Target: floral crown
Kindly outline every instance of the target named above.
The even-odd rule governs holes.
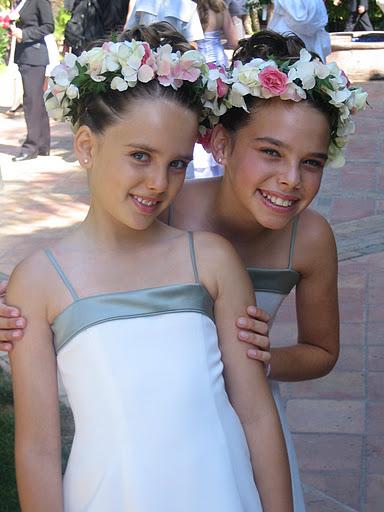
[[[311,54],[305,49],[301,49],[299,59],[294,62],[288,61],[280,63],[273,60],[265,60],[256,58],[245,64],[235,61],[229,75],[228,81],[230,85],[227,96],[221,98],[216,96],[210,107],[215,116],[221,116],[229,109],[233,107],[242,108],[249,112],[244,98],[249,95],[255,97],[267,99],[274,97],[279,97],[283,100],[299,101],[313,98],[328,103],[337,116],[336,126],[332,129],[331,138],[328,154],[328,163],[335,168],[343,166],[345,161],[343,152],[349,135],[353,133],[355,128],[351,115],[367,105],[367,93],[358,88],[350,87],[348,79],[342,70],[334,63],[324,64],[316,57],[313,61]]]
[[[79,118],[79,100],[86,95],[105,93],[110,90],[123,91],[136,86],[137,83],[147,83],[155,79],[163,86],[178,89],[188,82],[195,91],[196,104],[202,106],[200,121],[200,133],[211,116],[212,105],[217,103],[219,96],[223,97],[228,93],[228,89],[225,71],[215,65],[207,65],[204,57],[198,50],[189,50],[182,54],[178,51],[174,53],[169,43],[152,50],[147,42],[133,41],[106,42],[101,46],[85,51],[78,57],[70,53],[65,54],[63,62],[52,70],[45,96],[45,104],[50,117],[59,120],[68,120],[74,128]],[[213,124],[212,118],[209,124]]]

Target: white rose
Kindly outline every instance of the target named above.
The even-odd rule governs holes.
[[[74,99],[79,97],[79,89],[75,86],[76,85],[70,84],[68,88],[66,90],[66,96],[70,99]]]
[[[121,91],[127,90],[128,86],[127,82],[120,77],[114,77],[111,82],[110,86],[112,90],[116,90]]]

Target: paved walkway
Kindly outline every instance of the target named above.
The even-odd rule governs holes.
[[[357,131],[349,145],[347,166],[341,171],[326,170],[321,192],[315,205],[332,223],[337,236],[340,261],[341,355],[335,370],[327,377],[315,381],[283,385],[289,419],[296,443],[304,485],[308,512],[383,512],[384,506],[384,214],[384,82],[371,82],[364,85],[369,89],[371,107],[357,117]],[[11,156],[18,153],[18,146],[25,133],[23,116],[10,120],[0,116],[0,163],[4,186],[0,193],[0,272],[9,273],[17,262],[31,251],[44,245],[47,237],[60,236],[83,218],[87,210],[87,190],[85,176],[72,156],[70,132],[64,125],[52,122],[52,156],[20,163],[11,163]],[[281,310],[271,336],[274,342],[284,343],[295,338],[294,310],[293,297],[290,297]]]

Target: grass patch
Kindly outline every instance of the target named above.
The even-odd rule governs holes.
[[[14,418],[13,407],[12,384],[9,376],[0,366],[0,484],[0,508],[1,512],[20,512],[18,501],[15,475],[14,454]],[[60,407],[61,432],[62,442],[62,467],[64,471],[69,454],[72,442],[74,430],[72,413],[70,409],[61,404]]]

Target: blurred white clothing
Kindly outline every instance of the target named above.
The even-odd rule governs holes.
[[[136,0],[135,4],[126,24],[125,28],[130,29],[139,24],[147,26],[153,23],[163,21],[167,21],[189,41],[197,41],[205,38],[197,10],[197,4],[191,0]]]
[[[302,39],[308,50],[317,53],[324,63],[327,56],[331,51],[330,34],[324,29],[328,22],[328,16],[325,4],[323,0],[274,0],[274,11],[273,16],[268,26],[269,29],[282,34],[287,33],[294,33]]]

